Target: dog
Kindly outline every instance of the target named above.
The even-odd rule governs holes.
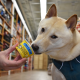
[[[80,72],[80,68],[79,70],[80,63],[78,58],[80,54],[80,34],[76,29],[77,19],[77,15],[75,14],[71,16],[68,20],[66,20],[57,16],[57,10],[55,4],[53,4],[48,11],[45,17],[46,18],[41,21],[40,20],[39,26],[37,38],[33,41],[32,46],[31,44],[33,51],[34,49],[35,54],[39,54],[44,53],[48,55],[53,59],[52,72],[52,80],[80,80],[80,76],[79,78]]]

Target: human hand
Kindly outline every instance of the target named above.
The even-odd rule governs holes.
[[[0,54],[0,69],[6,70],[10,70],[19,68],[20,67],[26,62],[26,58],[21,58],[20,55],[18,56],[13,60],[9,60],[9,55],[14,49],[15,51],[15,49],[18,44],[16,44],[14,45],[8,49],[4,51],[1,51]]]

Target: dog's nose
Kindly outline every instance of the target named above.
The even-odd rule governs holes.
[[[40,48],[35,44],[32,44],[32,48],[35,52],[36,51]]]

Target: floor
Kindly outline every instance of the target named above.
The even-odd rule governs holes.
[[[47,71],[26,71],[28,72],[16,73],[9,76],[4,76],[0,77],[0,80],[52,80],[52,79],[51,75],[48,75]]]

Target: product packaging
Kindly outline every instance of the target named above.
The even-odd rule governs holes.
[[[27,58],[33,55],[34,55],[34,53],[31,47],[30,48],[30,44],[25,40],[19,44],[16,48],[20,54],[22,58]]]

